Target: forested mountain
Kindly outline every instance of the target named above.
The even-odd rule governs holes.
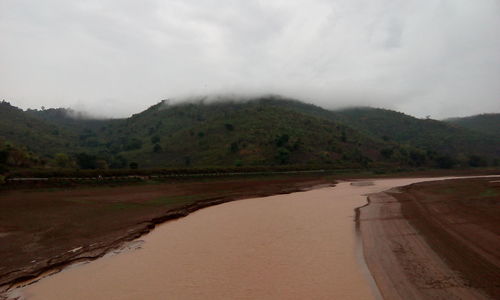
[[[4,172],[9,168],[28,168],[42,166],[45,162],[40,157],[24,148],[16,146],[0,138],[0,174]],[[0,177],[0,184],[2,180]]]
[[[500,139],[500,113],[491,113],[489,114],[482,114],[473,116],[458,118],[452,118],[444,120],[446,122],[454,125],[460,127],[469,129],[480,133],[485,134],[496,137],[498,139]]]
[[[455,126],[447,123],[431,119],[419,119],[397,112],[389,110],[364,107],[341,110],[337,112],[344,122],[362,131],[374,136],[380,137],[387,141],[391,140],[407,144],[429,150],[448,154],[453,156],[476,155],[486,156],[491,158],[500,156],[500,141],[484,134]]]
[[[63,127],[33,116],[26,112],[16,107],[9,104],[8,102],[2,101],[0,104],[0,138],[14,143],[20,146],[24,146],[29,150],[44,155],[50,155],[57,152],[63,152],[69,149],[76,149],[73,151],[78,151],[77,138],[74,132]]]
[[[364,164],[380,158],[380,151],[385,145],[346,126],[327,119],[318,118],[297,112],[282,106],[277,106],[261,101],[252,101],[244,103],[222,102],[207,104],[201,102],[172,105],[161,103],[129,119],[124,123],[117,123],[107,129],[103,135],[122,151],[127,158],[135,161],[142,160],[148,167],[159,163],[169,165],[228,165],[297,164],[316,163],[320,164],[335,163],[339,164],[360,163]]]
[[[51,124],[65,128],[74,132],[81,132],[87,129],[95,130],[107,123],[112,122],[112,120],[106,119],[96,119],[86,114],[71,109],[63,108],[50,108],[40,110],[34,109],[30,109],[26,110],[26,113],[32,116],[45,121]]]
[[[393,111],[369,108],[356,108],[333,111],[299,101],[270,96],[242,101],[237,101],[227,98],[214,102],[201,98],[174,105],[165,100],[127,119],[98,120],[86,118],[69,109],[21,110],[5,102],[0,105],[0,137],[16,145],[22,146],[45,157],[48,167],[114,168],[141,167],[239,166],[266,165],[325,165],[337,167],[404,166],[436,166],[449,167],[455,164],[468,165],[482,165],[494,162],[500,155],[500,141],[488,135],[435,120],[422,120]]]

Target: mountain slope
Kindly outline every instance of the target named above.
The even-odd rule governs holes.
[[[77,142],[75,134],[55,124],[50,123],[33,116],[16,107],[13,106],[3,100],[0,104],[0,137],[17,145],[21,145],[26,147],[31,151],[45,155],[49,155],[72,148],[77,148],[76,142]]]
[[[444,122],[460,127],[469,129],[480,133],[485,134],[496,137],[498,139],[500,139],[500,113],[493,113],[491,114],[484,114],[467,117],[459,118],[453,118],[444,120]]]
[[[141,113],[133,116],[124,123],[114,125],[108,133],[117,132],[122,134],[108,136],[123,152],[124,156],[133,161],[142,161],[144,166],[165,165],[198,165],[299,164],[311,163],[322,164],[332,163],[341,164],[365,164],[370,161],[380,159],[380,151],[385,145],[355,131],[348,127],[327,119],[314,117],[262,101],[238,102],[227,101],[208,104],[201,102],[170,105],[160,103]],[[131,140],[139,140],[141,145],[138,149],[126,149]]]
[[[419,119],[397,112],[383,109],[367,108],[351,108],[337,111],[338,116],[347,124],[362,131],[386,140],[391,140],[401,143],[406,143],[413,146],[429,150],[446,153],[453,156],[474,155],[488,156],[489,158],[500,157],[500,141],[489,136],[463,128],[451,125],[440,121],[428,119]]]
[[[200,98],[173,105],[164,100],[142,112],[125,119],[96,120],[82,118],[69,109],[52,109],[23,111],[4,102],[0,106],[0,137],[42,155],[47,158],[56,160],[56,152],[60,161],[54,165],[71,166],[77,164],[84,168],[95,168],[102,167],[123,168],[133,163],[142,167],[219,166],[299,164],[328,165],[338,167],[384,166],[450,166],[457,160],[466,165],[472,156],[475,162],[469,165],[482,165],[500,157],[500,139],[441,121],[419,119],[389,110],[369,108],[356,108],[332,111],[314,105],[274,96],[243,100],[225,98],[215,102]]]

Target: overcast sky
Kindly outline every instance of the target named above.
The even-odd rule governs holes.
[[[92,0],[82,1],[60,0],[0,0],[0,98],[23,108],[68,107],[108,116],[123,117],[144,109],[162,99],[217,93],[271,93],[294,97],[331,108],[349,105],[370,105],[398,110],[419,117],[430,115],[434,118],[469,115],[485,112],[500,112],[500,1],[496,0],[164,0]]]

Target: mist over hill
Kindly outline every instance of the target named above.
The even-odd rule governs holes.
[[[51,168],[148,168],[173,167],[306,165],[323,166],[334,168],[406,167],[429,167],[480,166],[497,164],[500,156],[500,141],[487,129],[498,124],[498,119],[488,119],[487,126],[469,126],[455,120],[441,121],[415,118],[395,111],[367,107],[336,110],[329,110],[297,100],[274,96],[241,99],[227,96],[217,98],[201,97],[185,102],[173,104],[164,100],[128,118],[118,119],[93,119],[69,109],[21,110],[4,101],[0,105],[0,136],[3,140],[40,157],[35,164]],[[0,164],[8,164],[6,158]]]

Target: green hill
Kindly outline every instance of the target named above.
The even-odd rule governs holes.
[[[333,111],[295,100],[272,96],[268,96],[243,101],[225,98],[215,102],[200,98],[191,101],[173,105],[164,100],[142,112],[125,119],[96,120],[87,118],[67,109],[21,110],[5,102],[0,105],[0,137],[46,158],[49,166],[70,167],[78,164],[81,168],[123,168],[137,165],[142,168],[163,167],[280,165],[321,165],[339,168],[381,166],[438,166],[449,167],[455,163],[468,164],[472,157],[482,165],[500,157],[500,140],[488,135],[442,121],[417,119],[401,113],[388,110],[368,108],[356,108]]]
[[[49,155],[70,149],[78,150],[77,138],[73,132],[60,126],[33,116],[22,110],[9,104],[8,102],[2,101],[0,104],[0,138],[18,145],[27,147],[28,150],[44,155]]]
[[[460,118],[453,118],[444,120],[444,122],[460,127],[469,129],[480,133],[489,135],[498,139],[500,139],[500,113],[492,113],[490,114],[484,114],[466,117]]]
[[[380,150],[386,145],[382,142],[378,142],[346,126],[325,118],[319,118],[290,109],[285,105],[276,105],[274,100],[259,99],[254,101],[242,102],[225,101],[207,104],[201,101],[176,105],[169,105],[163,102],[158,104],[139,114],[135,115],[123,122],[117,122],[109,126],[103,133],[104,138],[110,142],[114,152],[119,152],[130,161],[140,162],[142,166],[152,167],[160,165],[175,166],[200,165],[204,166],[229,165],[320,164],[357,165],[380,159]]]
[[[336,111],[342,121],[361,131],[388,141],[394,141],[431,151],[447,154],[456,157],[475,155],[483,156],[491,159],[500,157],[500,140],[481,133],[472,131],[466,128],[462,128],[440,121],[429,119],[419,119],[397,112],[389,110],[363,107],[364,108],[353,108]]]

